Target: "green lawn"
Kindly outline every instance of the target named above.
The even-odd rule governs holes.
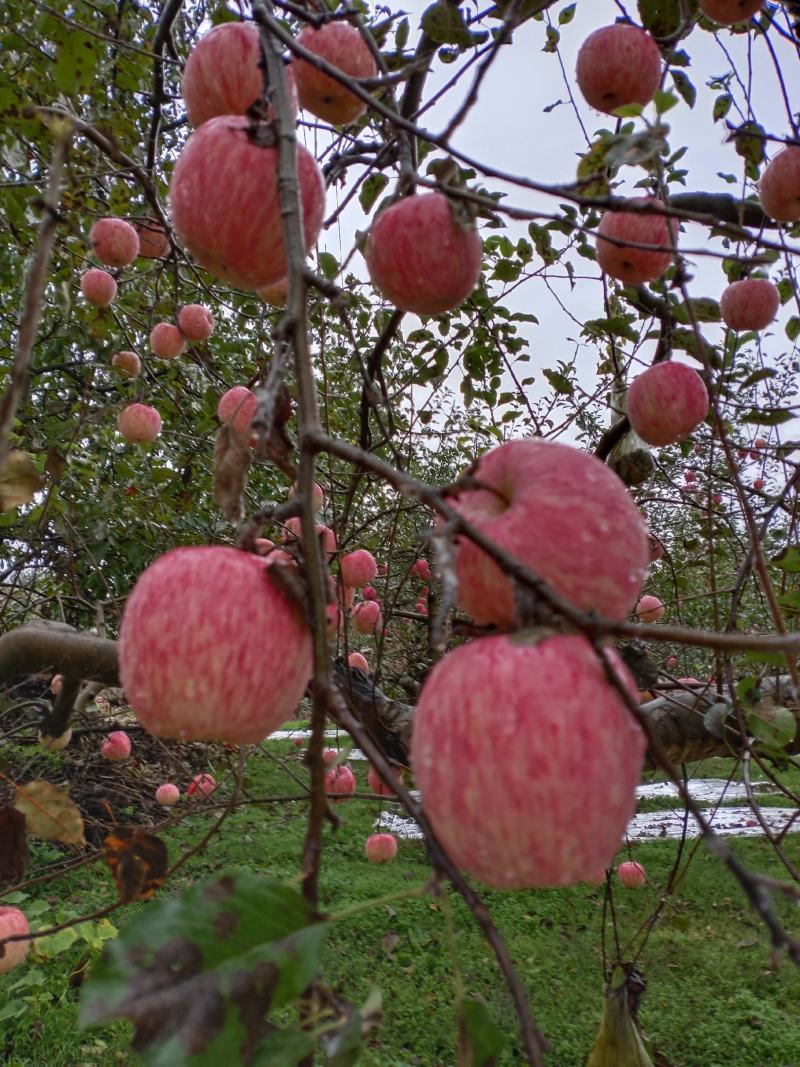
[[[786,962],[772,970],[766,936],[733,881],[714,859],[700,848],[678,890],[668,901],[639,962],[649,985],[639,1013],[645,1033],[669,1067],[800,1067],[800,973]],[[360,1003],[376,985],[383,993],[383,1024],[361,1062],[372,1067],[451,1067],[455,1063],[452,958],[456,952],[466,992],[482,999],[512,1043],[503,1065],[521,1063],[514,1014],[491,955],[458,897],[450,894],[455,937],[450,939],[443,907],[429,896],[371,909],[335,926],[324,960],[325,979],[351,1002]],[[551,1041],[550,1067],[577,1067],[585,1061],[601,1012],[600,934],[603,896],[600,889],[580,886],[568,890],[485,894],[527,985],[538,1022]],[[126,1024],[77,1033],[75,1023],[81,969],[97,950],[82,939],[45,946],[49,956],[0,978],[0,1062],[16,1067],[134,1064]],[[305,824],[303,803],[244,807],[229,817],[222,831],[171,882],[172,891],[221,870],[244,868],[295,881]],[[377,814],[374,804],[355,800],[335,806],[343,822],[338,831],[326,828],[322,886],[323,907],[330,910],[418,885],[428,877],[423,844],[402,840],[396,863],[376,868],[363,857],[363,842]],[[31,887],[22,905],[42,925],[99,908],[115,899],[110,876],[101,863]],[[642,892],[615,891],[614,898],[622,941],[632,937],[653,909],[675,856],[675,841],[638,845],[631,854],[646,866],[650,883]],[[300,756],[290,742],[255,757],[247,773],[250,795],[287,794],[299,789],[286,770],[302,780],[306,772]],[[172,861],[201,837],[209,823],[209,813],[200,811],[165,834]],[[734,842],[735,851],[747,863],[779,876],[779,867],[763,842],[751,839]],[[34,869],[58,858],[59,848],[37,842],[32,848]],[[142,903],[115,912],[110,919],[119,927]],[[781,901],[780,914],[798,930],[797,914]],[[725,768],[710,762],[703,771],[724,778]],[[366,763],[352,764],[366,791]],[[799,837],[788,838],[788,851],[797,861]],[[99,944],[100,931],[84,931]]]

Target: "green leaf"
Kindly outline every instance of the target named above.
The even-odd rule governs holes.
[[[132,919],[117,939],[107,944],[82,991],[79,1019],[81,1027],[118,1018],[130,1019],[136,1030],[135,1045],[147,1067],[170,1067],[267,1062],[254,1057],[268,1035],[267,1013],[297,998],[316,973],[328,927],[316,917],[297,891],[260,875],[238,872],[189,889],[180,896],[151,904]]]
[[[575,13],[577,4],[574,3],[569,4],[559,12],[558,19],[558,25],[564,25],[568,24],[573,20]]]
[[[697,97],[697,90],[686,74],[682,71],[672,69],[671,73],[676,89],[681,96],[691,109],[693,108]]]
[[[473,38],[459,7],[444,0],[440,0],[427,8],[422,16],[421,25],[424,32],[437,44],[450,44],[465,48],[471,47],[473,43]]]
[[[795,341],[800,335],[800,317],[792,315],[786,324],[785,329],[787,338],[791,341]]]
[[[376,200],[388,183],[389,180],[387,176],[381,173],[374,173],[367,178],[362,185],[359,195],[359,201],[365,213],[369,213]]]
[[[638,5],[640,20],[645,29],[653,36],[657,38],[672,37],[680,27],[682,19],[680,5],[673,0],[638,0]]]
[[[0,1008],[0,1021],[17,1018],[23,1015],[29,1008],[28,1004],[23,999],[13,999]]]
[[[558,394],[565,395],[572,395],[574,391],[574,386],[563,373],[550,369],[546,369],[542,372]]]
[[[318,258],[319,267],[326,278],[331,279],[336,275],[339,269],[339,265],[335,256],[328,252],[320,252]]]
[[[756,740],[772,749],[783,749],[794,740],[797,730],[797,722],[792,712],[787,708],[773,703],[771,699],[765,699],[747,715],[747,728]]]
[[[293,1029],[273,1032],[260,1045],[251,1061],[253,1067],[294,1067],[314,1051],[314,1041],[310,1034],[301,1030]]]
[[[459,1042],[458,1067],[492,1067],[499,1062],[499,1057],[507,1045],[507,1039],[504,1033],[494,1022],[484,1004],[476,1000],[468,999],[462,1003],[459,1024]]]
[[[718,96],[715,100],[712,113],[714,122],[718,121],[726,116],[730,110],[733,103],[733,99],[730,93],[726,92]]]
[[[800,572],[800,546],[796,545],[791,545],[786,548],[777,556],[770,560],[770,565],[777,567],[787,573],[796,573]]]

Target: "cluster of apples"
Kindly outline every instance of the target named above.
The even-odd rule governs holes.
[[[597,110],[609,114],[628,104],[648,105],[661,85],[664,71],[659,46],[647,32],[631,23],[621,22],[597,30],[585,40],[579,52],[576,73],[578,86],[587,102]],[[655,197],[638,197],[627,203],[638,210],[606,210],[597,229],[596,259],[604,272],[630,286],[657,280],[668,270],[674,257],[678,233],[677,220],[662,213],[663,203]],[[707,413],[709,396],[698,374],[684,365],[662,364],[637,377],[628,394],[628,413],[633,429],[649,444],[659,446],[679,441],[694,429]],[[762,331],[774,321],[781,303],[778,288],[766,278],[746,277],[727,285],[720,299],[722,321],[733,331]],[[778,153],[765,169],[758,186],[763,211],[776,221],[793,222],[800,219],[800,148],[791,145]],[[734,25],[764,9],[762,0],[701,0],[700,7],[705,15],[720,25]]]
[[[228,23],[215,27],[196,44],[185,65],[181,90],[193,130],[174,167],[169,194],[174,230],[195,259],[215,277],[258,294],[269,303],[282,305],[286,297],[286,263],[278,191],[278,153],[271,130],[249,117],[264,93],[259,32],[252,23]],[[365,258],[372,283],[396,307],[422,315],[435,315],[457,307],[474,290],[480,274],[482,243],[470,218],[455,210],[444,193],[430,192],[401,199],[380,212],[366,241]],[[365,114],[367,103],[307,60],[294,56],[286,73],[291,103],[334,125],[349,125]],[[352,79],[371,79],[378,73],[374,55],[358,30],[347,22],[337,21],[303,29],[296,40],[299,46]],[[306,253],[315,245],[322,224],[325,198],[324,180],[315,158],[301,145],[297,146],[297,172]],[[266,112],[268,123],[273,117],[271,105]]]

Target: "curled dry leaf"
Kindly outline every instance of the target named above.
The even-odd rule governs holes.
[[[11,451],[0,469],[0,511],[4,512],[32,501],[35,495],[43,486],[43,482],[36,466],[30,456],[20,451]]]
[[[104,840],[104,856],[115,880],[120,903],[127,904],[139,899],[151,899],[164,882],[168,866],[167,847],[161,839],[136,827],[117,826]]]
[[[251,458],[251,452],[247,437],[234,431],[228,425],[223,425],[218,431],[215,444],[213,489],[214,499],[230,523],[237,523],[242,518],[242,497],[246,487]]]
[[[287,429],[287,424],[293,413],[293,402],[287,386],[281,382],[275,398],[273,415],[268,438],[258,437],[254,445],[257,458],[270,460],[291,479],[296,478],[296,468],[293,461],[294,453],[294,443]]]
[[[23,880],[27,864],[26,823],[24,815],[10,806],[0,808],[0,888],[15,885]]]
[[[45,781],[33,781],[17,788],[13,807],[24,815],[28,832],[44,840],[53,840],[78,846],[85,846],[84,823],[80,811],[64,789]]]

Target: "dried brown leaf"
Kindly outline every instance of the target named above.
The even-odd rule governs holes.
[[[168,869],[168,854],[166,845],[160,838],[135,827],[117,826],[104,840],[104,855],[115,880],[119,899],[124,905],[135,900],[151,898],[163,884]]]
[[[0,808],[0,887],[13,886],[23,880],[27,864],[26,825],[25,817],[11,806]]]
[[[32,501],[35,495],[42,487],[43,481],[33,460],[25,453],[18,451],[11,451],[0,469],[0,511],[4,512]]]
[[[83,819],[78,808],[70,798],[66,790],[45,781],[33,781],[17,788],[13,807],[25,816],[28,832],[45,840],[56,840],[66,844],[85,846],[84,827]]]
[[[259,439],[255,447],[257,458],[269,460],[292,479],[296,478],[296,468],[294,462],[294,442],[287,428],[287,424],[293,413],[293,402],[287,386],[281,382],[275,401],[271,431],[267,440]]]
[[[213,490],[214,500],[231,523],[237,523],[242,518],[242,497],[246,487],[251,458],[251,451],[247,437],[234,431],[229,427],[224,425],[218,431],[215,444]]]

